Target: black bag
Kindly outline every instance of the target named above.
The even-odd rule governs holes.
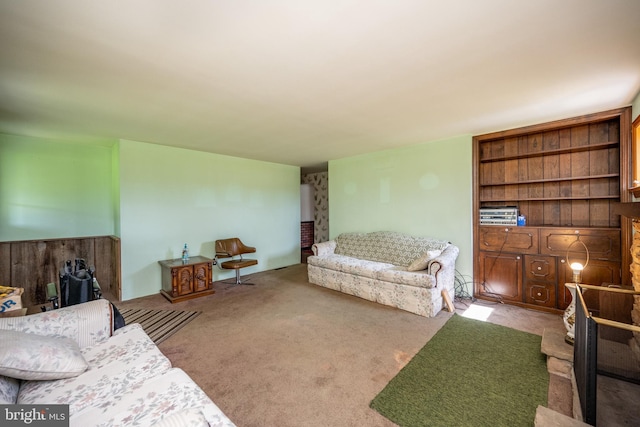
[[[60,307],[64,307],[94,300],[101,298],[101,292],[97,282],[94,286],[94,276],[95,270],[92,268],[87,268],[86,263],[84,259],[76,259],[73,266],[71,260],[67,260],[60,272],[60,290],[59,303]]]
[[[102,298],[101,290],[95,278],[95,270],[87,267],[84,259],[76,259],[73,266],[71,260],[67,260],[60,272],[60,293],[59,302],[54,303],[54,308],[68,306],[82,303]],[[124,318],[113,303],[110,303],[113,311],[113,331],[125,326],[125,322]]]

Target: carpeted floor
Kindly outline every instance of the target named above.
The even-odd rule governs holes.
[[[453,314],[444,311],[429,319],[330,290],[307,283],[306,265],[300,264],[287,268],[254,274],[250,277],[255,286],[243,286],[226,289],[228,285],[215,282],[216,294],[172,304],[158,294],[115,304],[119,309],[132,308],[197,311],[203,313],[158,346],[175,365],[185,370],[239,427],[298,426],[372,426],[391,427],[393,423],[369,407],[369,403],[442,326]],[[480,307],[492,310],[490,322],[541,335],[544,328],[564,328],[560,316],[490,303]],[[562,384],[553,391],[550,385],[549,405],[564,405]],[[467,307],[457,304],[459,314]]]

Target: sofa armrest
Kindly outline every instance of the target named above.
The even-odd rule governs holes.
[[[335,250],[337,244],[335,240],[331,240],[329,241],[323,242],[312,245],[312,249],[315,256],[320,256],[333,254]]]
[[[70,338],[76,341],[81,348],[100,343],[109,338],[113,332],[113,312],[110,302],[104,298],[93,301],[36,314],[20,317],[12,317],[0,318],[0,329],[19,331],[34,334]]]
[[[455,276],[455,263],[459,254],[459,248],[451,243],[439,256],[430,261],[427,266],[427,273],[437,277],[439,271],[444,270],[451,272],[452,276]]]

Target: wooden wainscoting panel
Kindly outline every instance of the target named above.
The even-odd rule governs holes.
[[[96,271],[95,276],[103,290],[120,300],[120,242],[118,238],[113,236],[94,236],[86,237],[4,242],[0,246],[0,270],[1,284],[11,286],[24,288],[23,299],[23,305],[27,307],[46,303],[46,284],[53,282],[59,285],[59,274],[64,265],[65,261],[70,260],[73,264],[76,258],[83,258],[89,267],[94,267]]]

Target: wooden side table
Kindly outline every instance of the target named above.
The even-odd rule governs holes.
[[[192,256],[185,262],[180,259],[175,259],[159,261],[161,267],[162,277],[162,285],[161,294],[171,302],[174,303],[215,293],[212,282],[212,259],[200,256]]]

